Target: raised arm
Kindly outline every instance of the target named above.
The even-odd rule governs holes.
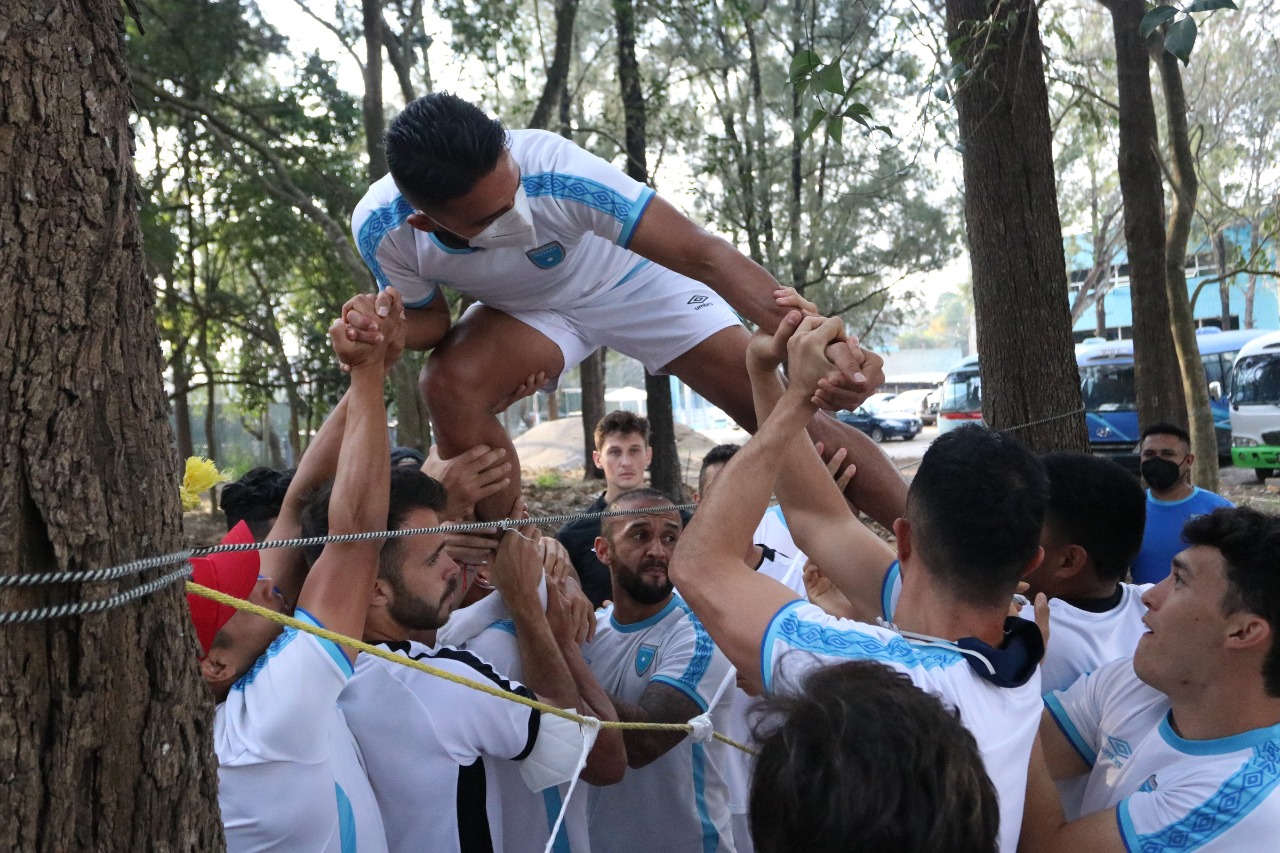
[[[380,318],[382,340],[374,345],[351,340],[344,322],[338,321],[330,330],[335,350],[350,372],[351,384],[329,510],[328,522],[330,535],[386,530],[389,500],[390,459],[383,386],[391,354],[398,354],[403,344],[403,329],[398,295],[389,314]],[[382,539],[327,544],[311,569],[297,603],[330,629],[349,636],[361,636],[377,569]],[[376,313],[372,294],[356,304],[361,312]],[[344,649],[352,660],[356,653]]]
[[[1125,853],[1130,849],[1121,836],[1115,807],[1069,822],[1065,821],[1058,792],[1051,775],[1041,737],[1037,737],[1032,752],[1028,775],[1026,799],[1018,850],[1027,853],[1074,853],[1081,850],[1097,851],[1097,853]],[[1041,735],[1046,731],[1042,725]]]

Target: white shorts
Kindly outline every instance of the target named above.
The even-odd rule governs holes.
[[[587,302],[563,310],[519,310],[504,312],[546,335],[559,347],[564,359],[564,371],[568,371],[602,345],[637,359],[650,373],[660,374],[666,365],[722,329],[741,324],[739,318],[720,296],[705,285],[652,262],[645,261],[609,290],[594,296]],[[555,389],[559,376],[549,380],[544,390]],[[474,303],[468,311],[475,310],[480,303]]]

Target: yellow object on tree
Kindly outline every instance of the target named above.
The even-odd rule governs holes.
[[[211,489],[218,483],[227,482],[231,479],[230,475],[220,472],[212,461],[206,458],[193,456],[186,460],[184,478],[180,488],[181,501],[184,512],[194,510],[201,505],[201,494]]]

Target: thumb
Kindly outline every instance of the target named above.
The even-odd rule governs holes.
[[[1050,613],[1048,600],[1045,594],[1042,592],[1037,594],[1034,603],[1035,622],[1041,633],[1044,643],[1047,649],[1049,643],[1050,629]]]

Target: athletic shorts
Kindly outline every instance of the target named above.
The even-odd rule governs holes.
[[[738,316],[718,295],[704,284],[646,260],[610,290],[592,296],[588,302],[560,310],[516,310],[505,312],[540,332],[556,343],[562,353],[566,372],[603,345],[639,360],[650,373],[661,375],[665,366],[717,332],[740,323]],[[543,390],[554,390],[560,378],[549,379]],[[468,311],[475,310],[480,303],[474,303]]]

